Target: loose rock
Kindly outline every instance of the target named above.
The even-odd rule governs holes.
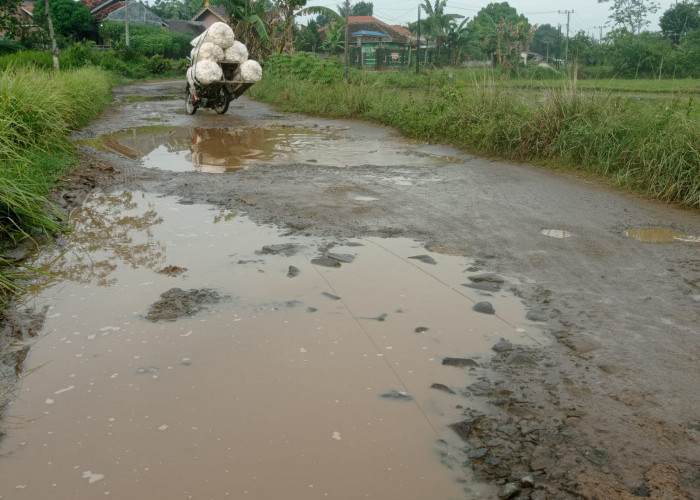
[[[474,310],[481,313],[488,314],[495,314],[495,310],[493,306],[490,302],[486,301],[476,303],[473,307],[473,311]]]

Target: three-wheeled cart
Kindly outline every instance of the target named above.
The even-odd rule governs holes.
[[[223,79],[207,85],[199,85],[196,81],[193,87],[188,81],[186,88],[186,112],[191,115],[195,113],[198,108],[213,109],[220,114],[224,114],[228,110],[230,102],[241,96],[254,83],[240,81],[239,68],[239,63],[217,63],[222,67]]]

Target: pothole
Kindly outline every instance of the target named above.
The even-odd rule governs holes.
[[[129,128],[96,138],[80,141],[83,145],[107,152],[118,154],[139,162],[145,167],[178,172],[199,171],[205,173],[229,173],[247,168],[256,162],[283,161],[290,163],[304,163],[311,167],[321,165],[337,167],[348,167],[366,165],[419,167],[452,163],[462,161],[458,158],[423,151],[420,146],[402,139],[378,140],[356,140],[333,128],[321,129],[284,126],[272,126],[245,128],[195,128],[153,125]],[[333,141],[333,153],[329,153],[328,141]]]

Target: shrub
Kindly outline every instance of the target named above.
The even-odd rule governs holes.
[[[162,74],[170,70],[170,62],[162,57],[161,55],[155,55],[147,59],[146,64],[146,68],[151,74],[158,75]]]

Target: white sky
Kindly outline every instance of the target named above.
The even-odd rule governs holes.
[[[574,11],[570,16],[570,35],[582,30],[598,39],[601,26],[604,34],[611,28],[607,25],[611,2],[600,4],[595,0],[561,0],[557,1],[511,0],[507,2],[520,13],[525,15],[532,24],[549,24],[555,27],[560,23],[565,33],[567,16],[557,12],[567,10]],[[399,24],[404,25],[417,20],[417,10],[422,1],[390,0],[368,0],[373,2],[375,17],[389,24]],[[447,0],[446,12],[460,14],[470,18],[474,17],[480,9],[492,2],[498,3],[500,0]],[[652,31],[659,31],[658,20],[663,12],[675,4],[675,0],[658,0],[660,8],[657,14],[649,17],[651,23],[647,28]],[[307,6],[324,6],[335,10],[344,0],[308,0]],[[422,11],[421,18],[426,15]],[[304,25],[307,19],[302,19]],[[430,0],[433,5],[435,0]],[[354,3],[360,0],[350,1]]]

